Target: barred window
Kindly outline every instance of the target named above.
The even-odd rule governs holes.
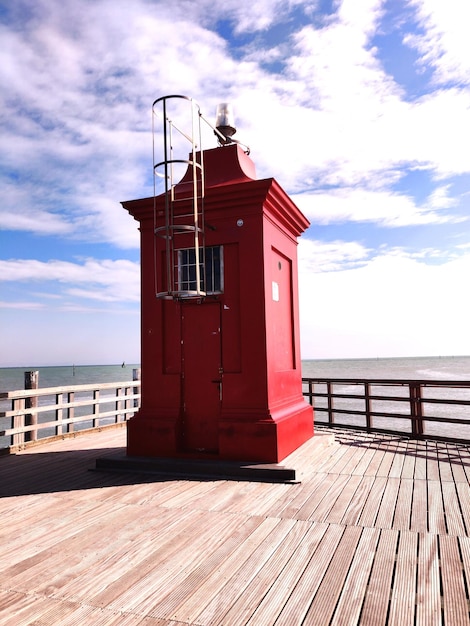
[[[205,247],[200,250],[200,279],[201,283],[198,290],[196,275],[196,254],[194,248],[184,249],[178,251],[178,279],[179,291],[202,291],[208,294],[223,293],[223,246]]]

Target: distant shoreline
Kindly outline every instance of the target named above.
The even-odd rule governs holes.
[[[302,358],[302,362],[327,362],[336,361],[340,362],[351,361],[372,361],[395,360],[432,359],[445,359],[470,358],[470,354],[456,354],[452,355],[436,355],[396,356],[357,357],[332,357],[310,358]],[[47,365],[4,365],[0,364],[0,369],[24,369],[25,371],[51,368],[68,367],[72,368],[97,367],[108,367],[131,368],[141,367],[140,363],[123,362],[126,364],[120,363],[96,363],[98,364],[88,363],[84,364],[80,363],[71,363]]]

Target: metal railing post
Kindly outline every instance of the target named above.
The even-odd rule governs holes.
[[[332,425],[334,424],[334,412],[333,414],[334,407],[334,403],[332,395],[332,383],[328,381],[327,386],[327,394],[328,412],[328,416],[329,424]]]
[[[370,388],[370,384],[366,381],[364,384],[365,407],[366,426],[367,432],[371,432],[372,425],[371,410]]]
[[[418,436],[422,435],[424,431],[423,424],[423,420],[421,390],[421,384],[414,382],[410,382],[409,386],[410,396],[410,408],[412,424],[412,434]]]

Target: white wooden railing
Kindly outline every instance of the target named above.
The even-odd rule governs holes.
[[[11,409],[0,412],[0,449],[9,450],[20,449],[31,443],[57,437],[71,436],[85,430],[110,426],[127,421],[136,411],[140,405],[140,380],[119,382],[100,383],[44,388],[15,390],[6,392],[0,392],[0,400],[3,405],[10,403]]]

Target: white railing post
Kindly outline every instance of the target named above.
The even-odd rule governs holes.
[[[39,383],[39,371],[26,371],[24,374],[24,386],[25,390],[29,390],[38,389]],[[38,421],[38,413],[29,413],[24,415],[24,425],[27,426],[37,425]],[[38,407],[38,396],[32,396],[25,399],[25,409]],[[24,441],[33,441],[37,440],[37,427],[31,431],[26,431],[24,434]]]
[[[93,418],[92,425],[93,423],[93,428],[95,428],[100,425],[99,424],[100,407],[99,404],[100,395],[100,391],[99,389],[95,389],[94,391],[93,389]]]
[[[133,370],[133,381],[140,381],[141,379],[141,370],[140,368],[136,368],[134,369]],[[140,407],[140,402],[138,398],[134,399],[134,407]],[[139,392],[139,388],[138,387],[134,387],[133,391],[135,395]]]
[[[16,413],[14,413],[12,421],[12,425],[13,429],[24,428],[25,424],[25,416],[24,412],[25,406],[25,398],[19,398],[17,399],[13,399],[12,404],[12,410]],[[15,446],[20,446],[24,444],[25,440],[25,435],[24,431],[17,433],[13,434],[12,443]]]
[[[120,387],[116,388],[116,397],[117,399],[115,403],[116,416],[115,417],[115,423],[120,422],[122,421],[123,417],[122,415],[123,405],[121,398],[122,394],[122,389],[123,388]]]
[[[68,406],[66,414],[68,420],[72,420],[67,422],[66,430],[68,434],[69,433],[74,432],[74,422],[73,422],[75,415],[75,406]],[[75,393],[72,391],[67,393],[67,404],[73,404],[75,397]]]
[[[63,395],[63,393],[56,394],[56,405],[57,407],[55,412],[56,424],[56,435],[61,435],[63,434],[62,430],[63,410],[62,406],[63,402]]]

